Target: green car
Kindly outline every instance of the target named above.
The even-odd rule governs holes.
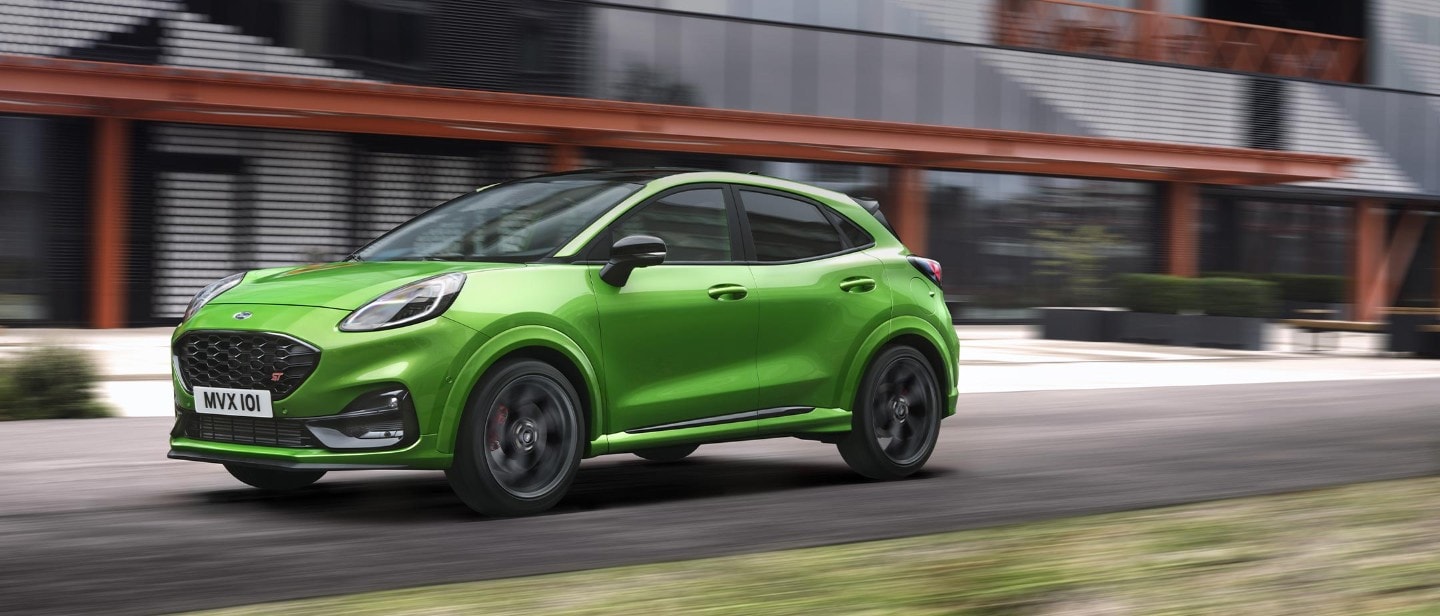
[[[477,512],[508,517],[544,511],[565,496],[582,458],[627,452],[659,463],[681,460],[703,443],[792,436],[836,445],[847,464],[865,477],[894,480],[919,470],[935,448],[941,420],[955,412],[958,342],[939,288],[941,269],[934,261],[910,255],[872,203],[803,184],[750,174],[663,169],[565,172],[497,184],[454,199],[390,231],[342,262],[251,271],[221,279],[196,294],[172,340],[176,418],[169,457],[220,464],[245,484],[268,490],[300,489],[336,469],[443,469],[458,496]]]

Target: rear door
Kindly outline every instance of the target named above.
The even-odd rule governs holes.
[[[826,206],[794,193],[736,186],[759,305],[758,349],[760,409],[794,406],[850,408],[850,402],[839,389],[844,370],[866,336],[889,317],[892,300],[880,261],[863,251],[874,243],[863,230]]]

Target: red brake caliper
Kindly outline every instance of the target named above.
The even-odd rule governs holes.
[[[504,427],[509,411],[507,407],[501,405],[492,417],[490,425],[487,431],[487,437],[489,450],[494,451],[500,449],[500,442],[504,432]]]

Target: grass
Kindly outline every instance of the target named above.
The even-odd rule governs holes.
[[[334,597],[234,608],[211,613],[231,616],[265,614],[657,614],[967,614],[982,615],[1061,614],[1297,614],[1440,614],[1440,478],[1419,478],[1338,488],[884,541]]]

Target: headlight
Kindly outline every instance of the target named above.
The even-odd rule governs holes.
[[[187,320],[198,310],[216,297],[239,284],[244,277],[244,273],[237,273],[218,280],[205,287],[193,297],[187,307],[182,321]]]
[[[356,310],[339,323],[339,330],[348,332],[371,331],[400,327],[437,317],[450,307],[467,278],[462,273],[448,273],[428,278],[408,284],[383,295]]]

